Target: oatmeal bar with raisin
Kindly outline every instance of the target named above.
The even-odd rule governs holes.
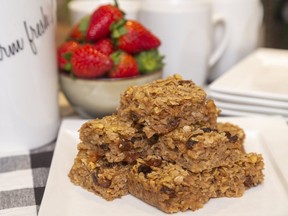
[[[214,194],[212,194],[212,198],[227,197],[240,197],[244,194],[244,189],[248,189],[256,186],[260,184],[264,181],[264,176],[263,172],[264,168],[264,163],[263,158],[261,154],[253,153],[247,153],[242,156],[241,159],[233,164],[230,164],[226,166],[214,168],[209,172],[213,174],[213,181],[215,189],[216,189]]]
[[[160,156],[164,159],[176,163],[192,172],[200,172],[204,170],[233,163],[238,160],[244,153],[243,143],[245,135],[243,130],[237,126],[229,123],[217,123],[217,127],[213,129],[205,127],[199,128],[192,126],[188,126],[180,127],[169,133],[159,137],[158,141],[149,152]]]
[[[189,210],[196,210],[202,207],[210,198],[221,197],[238,197],[242,196],[246,189],[259,184],[263,181],[263,163],[261,155],[251,153],[243,156],[240,161],[226,166],[214,168],[209,170],[205,170],[200,173],[193,173],[184,169],[176,164],[170,163],[157,157],[149,156],[145,159],[138,159],[137,164],[132,167],[128,174],[128,189],[129,193],[151,205],[167,213],[172,213]]]
[[[133,163],[137,158],[146,152],[145,150],[149,147],[149,142],[151,142],[151,139],[144,139],[146,138],[145,134],[137,129],[137,127],[134,127],[132,121],[120,119],[116,114],[111,116],[106,116],[101,119],[97,119],[91,120],[83,124],[79,131],[81,143],[78,145],[78,149],[86,150],[90,149],[96,151],[99,156],[104,156],[108,162],[119,162],[124,161],[129,163]]]
[[[100,196],[109,201],[122,196],[128,194],[127,181],[128,165],[124,163],[110,163],[106,160],[98,156],[97,153],[89,150],[85,151],[84,150],[80,150],[75,158],[74,163],[69,173],[69,177],[72,183],[81,187]]]
[[[142,86],[133,86],[128,88],[121,96],[120,105],[118,108],[118,115],[126,119],[132,119],[136,124],[140,125],[148,138],[152,137],[155,134],[165,134],[175,129],[175,128],[193,124],[196,125],[210,127],[215,127],[217,118],[219,111],[216,107],[213,100],[208,99],[206,93],[191,80],[182,80],[181,76],[177,75],[161,80],[157,80],[151,83],[146,84]]]

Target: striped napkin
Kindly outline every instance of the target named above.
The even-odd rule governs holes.
[[[47,179],[55,145],[55,141],[40,148],[29,151],[25,151],[9,153],[0,153],[0,216],[20,216],[24,215],[35,216],[37,215],[44,191]]]

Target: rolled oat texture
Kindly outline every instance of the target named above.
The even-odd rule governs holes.
[[[244,148],[245,132],[238,126],[227,122],[221,123],[217,121],[219,110],[215,105],[214,101],[208,98],[205,92],[193,82],[189,80],[183,80],[178,74],[165,79],[158,80],[141,86],[130,86],[121,96],[120,104],[117,113],[85,122],[79,130],[80,141],[77,147],[78,151],[71,169],[68,175],[72,183],[85,189],[109,201],[130,194],[167,213],[172,213],[190,210],[194,211],[204,206],[211,198],[226,197],[241,197],[246,190],[263,182],[264,178],[263,172],[264,164],[262,156],[255,153],[247,153]]]

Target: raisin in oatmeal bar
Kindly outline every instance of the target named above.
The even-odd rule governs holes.
[[[151,205],[167,213],[172,213],[189,210],[196,210],[202,207],[210,198],[223,197],[238,197],[242,196],[246,189],[260,184],[263,180],[263,165],[262,156],[255,154],[246,154],[237,162],[222,167],[218,167],[198,173],[192,173],[184,169],[180,166],[176,164],[170,163],[158,157],[153,156],[149,156],[145,159],[138,159],[137,164],[132,167],[128,174],[128,187],[129,193]]]
[[[137,158],[143,154],[145,154],[151,140],[145,139],[145,134],[137,129],[137,127],[134,127],[132,121],[124,120],[120,119],[116,114],[111,116],[106,116],[101,119],[95,119],[84,123],[80,129],[80,138],[81,142],[78,146],[78,149],[82,149],[84,150],[88,149],[96,151],[99,156],[104,156],[108,162],[119,162],[124,161],[129,163],[133,163]]]
[[[80,150],[75,158],[74,163],[69,173],[69,178],[74,184],[82,187],[89,191],[101,196],[105,199],[109,201],[122,196],[128,194],[127,179],[128,165],[124,163],[110,163],[106,160],[98,156],[96,152]]]
[[[162,157],[166,160],[176,163],[192,172],[200,172],[204,170],[233,163],[239,159],[244,153],[243,143],[245,135],[243,130],[237,126],[229,123],[218,123],[216,129],[206,128],[208,127],[199,128],[192,126],[179,127],[171,132],[160,137],[158,141],[149,152],[153,153]]]
[[[132,119],[137,124],[143,127],[143,130],[148,138],[152,137],[155,134],[165,134],[175,129],[175,128],[193,124],[212,128],[216,126],[216,121],[219,111],[216,107],[213,100],[208,100],[205,92],[193,82],[189,80],[182,80],[181,76],[175,75],[164,80],[158,80],[142,86],[134,86],[127,89],[121,96],[120,105],[118,109],[118,115],[126,119]]]

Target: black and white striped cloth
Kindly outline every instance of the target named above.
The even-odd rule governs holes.
[[[8,153],[0,153],[0,216],[37,216],[37,215],[44,191],[54,150],[55,142],[54,142],[32,151],[27,151]]]

